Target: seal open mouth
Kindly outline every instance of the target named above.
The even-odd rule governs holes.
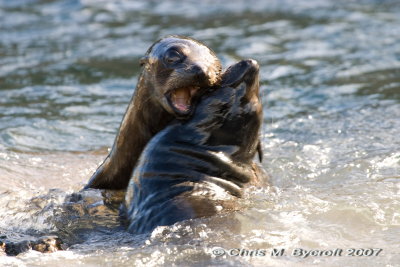
[[[192,86],[194,87],[186,87],[174,89],[170,91],[167,93],[167,97],[170,103],[170,104],[176,113],[183,116],[188,115],[191,111],[192,109],[193,99],[200,87],[196,87]]]

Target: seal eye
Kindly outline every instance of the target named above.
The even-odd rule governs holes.
[[[172,64],[180,62],[182,60],[182,56],[178,51],[174,50],[168,50],[164,58],[165,62],[169,64]]]

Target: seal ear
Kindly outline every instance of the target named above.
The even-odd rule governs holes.
[[[140,58],[139,63],[141,67],[147,63],[148,61],[148,56],[143,56],[145,57]]]

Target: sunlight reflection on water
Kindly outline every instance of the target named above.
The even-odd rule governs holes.
[[[400,127],[400,4],[396,1],[264,1],[236,1],[232,4],[207,1],[147,1],[0,1],[0,234],[18,240],[57,230],[64,201],[72,191],[79,191],[107,153],[132,94],[139,71],[138,60],[155,40],[166,34],[181,34],[200,39],[213,48],[226,66],[242,58],[253,58],[260,62],[265,122],[263,127],[264,167],[271,176],[271,187],[249,190],[242,204],[247,208],[240,212],[191,221],[157,229],[149,236],[133,236],[118,228],[98,228],[76,233],[62,223],[63,230],[72,232],[80,240],[67,251],[45,255],[32,251],[14,258],[0,256],[0,261],[10,265],[35,266],[46,264],[53,266],[115,264],[122,266],[163,265],[192,265],[199,262],[216,265],[297,266],[321,265],[338,266],[393,266],[400,263],[398,244],[400,217],[400,141],[398,134]],[[300,259],[292,256],[277,257],[214,257],[210,251],[213,247],[259,249],[284,248],[288,249],[383,248],[380,257],[333,257]],[[118,224],[117,218],[108,214],[107,220],[111,225]],[[36,196],[44,196],[40,201],[32,202]]]

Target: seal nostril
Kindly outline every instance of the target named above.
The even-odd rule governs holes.
[[[191,72],[195,75],[197,79],[202,79],[206,78],[206,74],[201,67],[197,65],[193,65],[191,68]]]
[[[200,67],[198,65],[194,65],[191,67],[191,71],[194,73],[197,73],[202,71]]]

